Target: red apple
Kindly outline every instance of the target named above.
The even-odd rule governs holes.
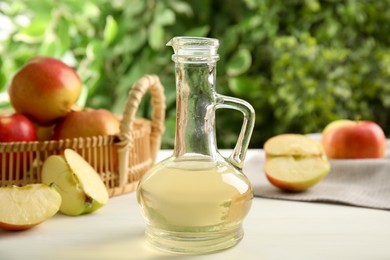
[[[36,57],[31,60],[20,69],[13,77],[8,90],[11,103],[17,112],[24,114],[37,124],[47,126],[52,125],[55,121],[64,116],[69,112],[72,106],[77,100],[81,92],[82,84],[79,77],[75,71],[60,60],[48,57]]]
[[[94,109],[88,108],[83,110],[70,112],[65,117],[61,119],[55,127],[52,136],[53,140],[70,139],[80,137],[87,137],[98,136],[115,135],[119,133],[120,129],[120,121],[116,116],[106,109]],[[99,165],[105,164],[100,160],[93,159],[93,154],[91,158],[85,158],[96,170]],[[117,164],[117,156],[115,146],[114,144],[112,148],[113,153],[111,157],[110,157],[115,168]],[[105,152],[99,148],[97,150],[97,154]]]
[[[36,141],[38,140],[36,130],[34,125],[27,117],[23,115],[18,113],[13,114],[8,116],[0,116],[0,143],[15,142],[25,142]],[[15,153],[12,159],[13,163],[9,163],[11,158],[9,153],[0,153],[0,162],[2,162],[4,157],[6,163],[4,168],[0,167],[0,173],[5,167],[6,175],[6,180],[12,174],[14,178],[23,171],[23,161],[28,168],[29,166],[29,153],[26,153],[24,157],[23,154],[19,154],[19,156]],[[19,171],[17,171],[17,163],[19,160]],[[11,170],[10,168],[11,164],[14,168]],[[0,174],[0,180],[2,178],[2,174]]]
[[[337,120],[327,125],[324,129],[322,135],[322,143],[326,153],[329,158],[338,159],[352,159],[375,158],[380,158],[384,157],[386,148],[386,137],[381,127],[377,123],[370,121]]]
[[[119,129],[120,123],[117,117],[109,111],[105,109],[95,109],[88,108],[78,111],[73,111],[69,112],[66,116],[59,121],[54,128],[53,137],[51,138],[55,140],[64,139],[74,138],[81,137],[87,137],[103,135],[115,135],[119,133]]]
[[[283,190],[296,192],[305,190],[316,184],[326,176],[330,171],[330,165],[323,150],[321,143],[311,139],[303,135],[295,134],[281,134],[268,139],[264,145],[264,149],[266,156],[266,160],[264,170],[267,178],[271,184]]]

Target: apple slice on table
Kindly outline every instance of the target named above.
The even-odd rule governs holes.
[[[267,179],[275,186],[281,189],[289,191],[303,191],[313,186],[326,176],[330,170],[330,164],[320,143],[303,135],[295,134],[283,134],[270,138],[264,145],[264,149],[266,156],[266,161],[264,169]]]
[[[11,230],[21,230],[33,227],[41,223],[50,218],[57,213],[61,204],[61,196],[55,189],[44,184],[30,184],[21,187],[17,186],[8,186],[0,187],[0,228]]]
[[[109,196],[106,188],[98,173],[94,169],[87,161],[75,151],[70,149],[66,149],[63,155],[52,155],[47,158],[42,167],[42,180],[44,183],[53,185],[61,195],[62,199],[60,210],[63,214],[75,216],[96,211],[98,209],[108,202]]]

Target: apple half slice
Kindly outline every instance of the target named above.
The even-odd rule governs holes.
[[[264,169],[267,179],[275,186],[281,189],[294,192],[303,191],[313,186],[326,176],[330,171],[330,164],[320,143],[305,136],[297,134],[282,134],[269,139],[264,146],[264,150],[266,154],[266,161]]]
[[[53,185],[61,195],[62,199],[60,210],[63,214],[74,216],[94,212],[108,202],[109,197],[107,189],[99,175],[95,170],[83,157],[73,150],[69,149],[66,149],[63,155],[53,155],[48,157],[45,161],[42,167],[42,182],[48,184]]]
[[[11,230],[24,230],[35,226],[54,216],[59,210],[61,203],[61,196],[55,189],[44,184],[29,184],[21,187],[17,186],[8,186],[0,187],[0,228]]]

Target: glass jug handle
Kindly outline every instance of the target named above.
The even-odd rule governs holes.
[[[244,118],[240,133],[236,144],[231,155],[226,159],[231,163],[237,168],[242,169],[247,150],[254,126],[255,120],[255,112],[252,106],[247,102],[241,99],[236,98],[217,94],[216,99],[217,100],[215,108],[218,109],[222,108],[233,109],[237,110],[243,113]]]

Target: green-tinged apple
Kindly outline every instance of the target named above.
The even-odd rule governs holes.
[[[332,159],[353,159],[376,158],[384,158],[386,147],[386,137],[383,130],[377,123],[370,121],[357,121],[344,119],[342,120],[337,120],[330,123],[325,127],[322,133],[322,144],[328,157]]]
[[[60,207],[60,212],[67,215],[75,216],[93,212],[105,205],[108,201],[109,197],[107,189],[99,175],[85,159],[74,151],[70,149],[66,149],[63,155],[50,155],[45,161],[42,167],[42,182],[54,186],[61,195],[62,199],[62,203]]]
[[[283,190],[295,192],[303,191],[315,185],[327,175],[330,171],[330,164],[324,152],[322,145],[318,142],[303,135],[295,134],[281,134],[268,139],[264,145],[264,149],[266,157],[264,169],[267,178],[271,184]]]
[[[9,97],[12,105],[17,112],[24,114],[34,122],[40,125],[47,126],[54,124],[60,118],[67,114],[80,96],[82,85],[81,81],[75,70],[59,60],[51,57],[36,57],[27,62],[13,77],[8,88]]]
[[[0,143],[19,142],[30,142],[38,140],[36,129],[32,122],[25,116],[19,113],[15,113],[10,115],[4,115],[0,116]],[[28,170],[30,163],[30,153],[21,154],[14,153],[14,156],[11,157],[9,153],[0,153],[0,179],[2,179],[2,167],[3,157],[5,160],[5,168],[4,166],[6,172],[5,177],[7,179],[12,175],[14,179],[18,175],[24,170]]]
[[[55,140],[64,139],[68,139],[80,137],[87,137],[103,135],[115,135],[119,133],[120,129],[120,123],[117,117],[112,113],[108,110],[104,109],[98,109],[87,108],[77,111],[71,111],[63,118],[57,123],[54,129],[52,139]]]
[[[40,141],[47,141],[52,140],[53,130],[55,125],[48,126],[44,126],[36,125],[36,129],[39,142]]]
[[[58,211],[61,204],[61,196],[55,189],[44,184],[29,184],[21,187],[17,186],[8,186],[0,187],[0,228],[11,230],[22,230],[31,228],[41,223],[55,215]]]

